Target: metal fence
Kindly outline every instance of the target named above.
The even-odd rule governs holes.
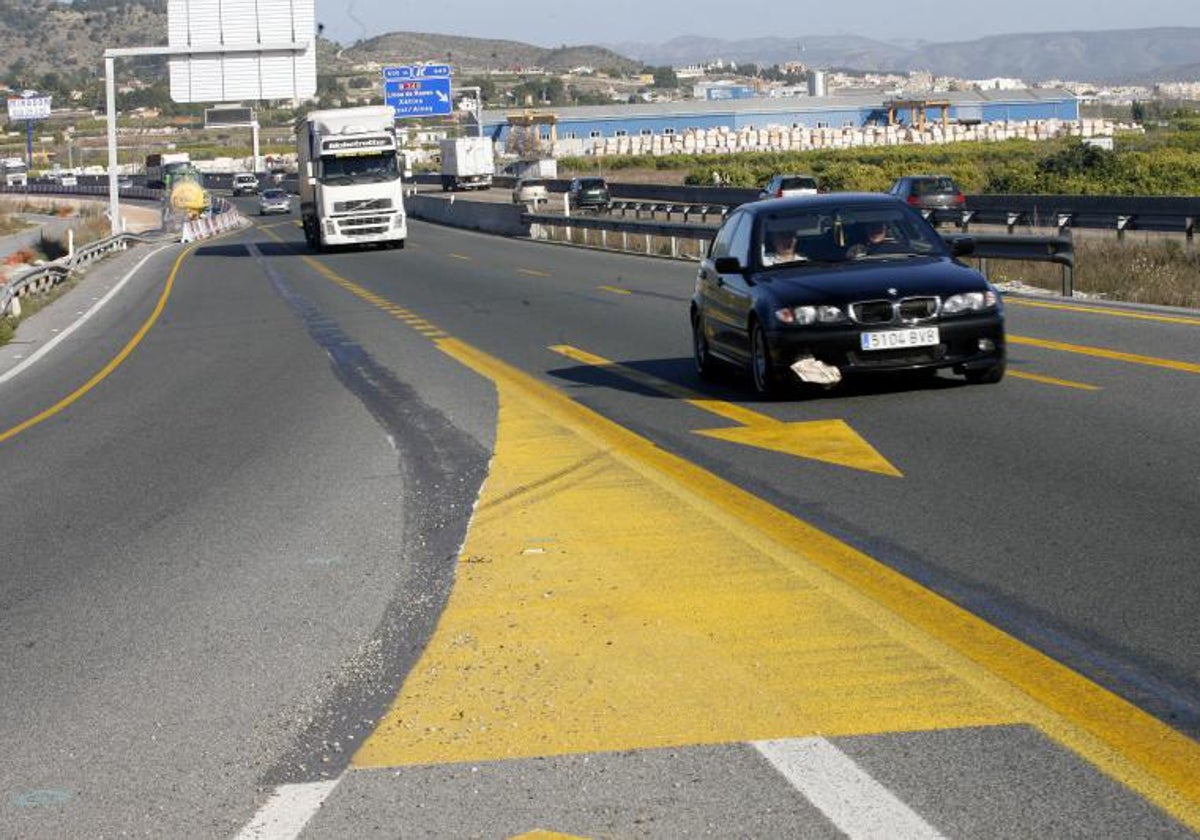
[[[587,245],[599,248],[688,259],[702,258],[720,225],[623,219],[599,215],[567,216],[553,214],[527,213],[522,215],[522,221],[529,225],[531,238]],[[980,260],[982,273],[987,274],[987,262],[992,259],[1054,263],[1062,267],[1062,295],[1073,296],[1074,264],[1074,245],[1070,235],[1044,236],[1028,235],[952,233],[943,235],[949,244],[957,240],[969,240],[970,246],[967,256]],[[583,243],[575,242],[575,231],[596,232],[589,240],[585,234]],[[683,248],[684,243],[691,243],[691,248]]]
[[[132,242],[147,242],[164,241],[171,238],[162,234],[149,235],[122,233],[117,235],[82,246],[69,255],[41,266],[34,267],[13,276],[5,283],[0,285],[0,317],[9,314],[13,307],[13,301],[29,295],[47,292],[59,283],[70,277],[72,273],[114,251],[123,250]]]

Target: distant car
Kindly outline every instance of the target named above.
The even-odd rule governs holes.
[[[78,181],[75,174],[68,172],[64,172],[54,176],[54,182],[61,187],[74,187],[78,186]]]
[[[847,376],[950,369],[975,384],[1000,382],[1007,366],[1003,308],[999,293],[981,274],[955,259],[973,252],[973,240],[963,235],[946,242],[915,209],[889,195],[844,193],[744,203],[722,223],[699,270],[690,310],[694,364],[701,376],[710,376],[719,360],[747,369],[756,393],[773,396],[787,384],[805,382],[831,387]]]
[[[253,194],[258,192],[259,186],[258,177],[251,173],[237,173],[232,177],[231,191],[233,196],[238,196],[246,194]]]
[[[512,198],[514,204],[535,204],[547,202],[549,197],[546,181],[538,178],[522,178],[517,180],[513,189]]]
[[[120,175],[117,180],[117,185],[118,191],[126,190],[133,188],[134,184],[132,178],[127,175]]]
[[[589,209],[596,212],[607,211],[611,203],[611,194],[607,183],[603,177],[582,177],[571,180],[568,190],[570,208]]]
[[[952,177],[942,175],[901,176],[893,183],[888,192],[920,211],[935,224],[942,221],[951,221],[961,226],[961,212],[967,208],[965,196]]]
[[[262,191],[259,197],[259,215],[266,215],[276,213],[289,214],[291,210],[291,198],[285,190],[277,188],[269,188]]]
[[[760,199],[789,197],[799,195],[813,195],[819,192],[818,181],[811,175],[775,175],[767,184],[759,194]]]

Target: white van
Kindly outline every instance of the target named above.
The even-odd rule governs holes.
[[[253,194],[257,192],[259,185],[257,176],[251,173],[238,173],[233,175],[232,184],[232,195],[237,196],[245,194]]]

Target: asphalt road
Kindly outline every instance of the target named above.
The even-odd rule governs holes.
[[[738,375],[705,385],[691,372],[686,311],[694,265],[492,238],[412,222],[408,249],[309,255],[291,222],[273,217],[241,235],[153,255],[111,301],[29,369],[0,383],[1,744],[0,836],[230,836],[261,823],[304,836],[518,836],[538,831],[583,836],[1193,836],[1200,823],[1200,568],[1197,314],[1009,299],[1010,376],[997,386],[967,386],[952,378],[870,384],[786,402],[755,403]],[[52,310],[69,323],[90,293],[91,278]],[[30,351],[62,326],[22,327]],[[134,251],[108,270],[110,284],[145,255]]]

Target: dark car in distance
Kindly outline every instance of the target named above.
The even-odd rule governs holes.
[[[974,383],[1000,382],[1006,370],[1006,352],[1003,307],[998,292],[982,275],[956,259],[973,251],[973,240],[961,235],[945,241],[915,209],[889,195],[839,193],[752,202],[737,208],[721,225],[700,268],[690,309],[694,363],[701,376],[710,376],[719,360],[748,370],[756,393],[773,396],[786,385],[803,382],[831,386],[852,375],[949,369]]]
[[[598,177],[579,177],[571,180],[567,193],[570,207],[591,210],[595,212],[607,211],[611,203],[611,197],[608,185],[604,178]]]
[[[966,197],[953,178],[943,175],[914,175],[900,177],[893,182],[888,192],[920,211],[935,224],[945,221],[950,221],[961,227],[962,211],[967,209]]]

